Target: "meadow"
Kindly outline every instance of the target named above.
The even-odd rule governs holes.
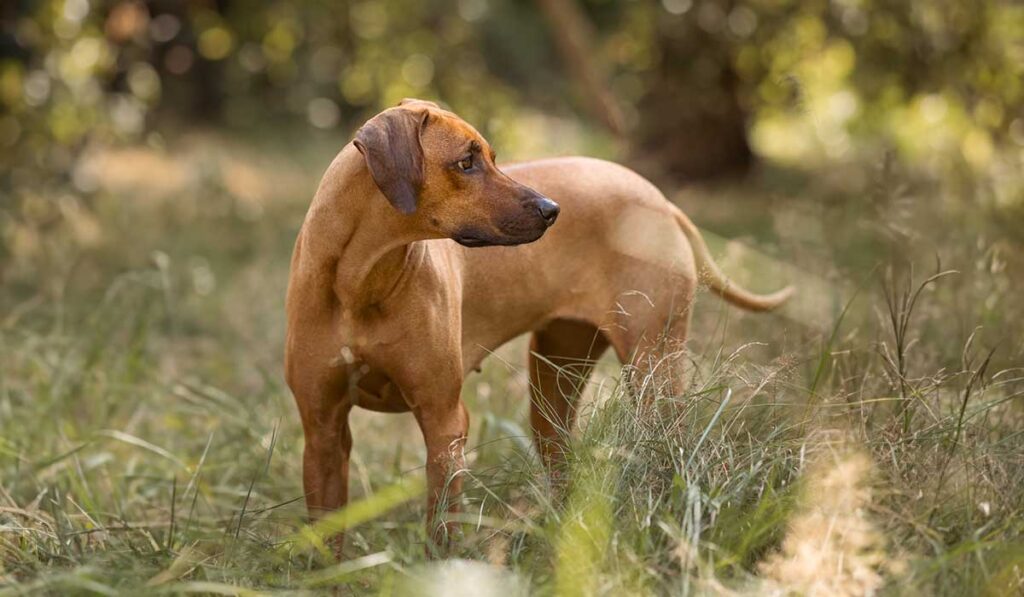
[[[722,268],[745,285],[765,292],[792,281],[801,294],[777,314],[747,315],[704,293],[699,296],[690,343],[691,387],[669,394],[656,380],[641,380],[642,391],[656,397],[651,408],[626,389],[619,364],[607,355],[587,392],[572,439],[571,482],[565,495],[550,491],[529,438],[524,338],[500,350],[465,386],[472,423],[458,560],[432,563],[424,556],[423,446],[411,415],[355,414],[351,507],[333,522],[347,529],[346,562],[331,562],[306,520],[301,487],[302,428],[282,375],[283,301],[292,243],[320,174],[344,140],[337,134],[282,133],[260,136],[199,132],[87,154],[73,175],[74,187],[54,183],[26,201],[23,225],[10,233],[0,298],[0,594],[208,594],[317,593],[334,586],[352,594],[422,594],[434,588],[472,587],[472,594],[957,595],[1014,594],[1024,590],[1024,261],[1022,215],[998,201],[996,183],[937,178],[881,157],[810,170],[766,164],[746,182],[664,190],[705,231]],[[89,205],[66,188],[89,189]]]

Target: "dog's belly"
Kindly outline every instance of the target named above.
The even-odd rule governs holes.
[[[364,373],[360,373],[349,396],[353,405],[371,411],[385,413],[400,413],[409,412],[411,409],[398,388],[386,375],[377,370],[370,369]]]

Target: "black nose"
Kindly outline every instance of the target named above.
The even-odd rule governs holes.
[[[537,207],[539,212],[546,223],[549,226],[553,224],[559,215],[560,209],[557,203],[546,198],[541,197],[537,202]]]

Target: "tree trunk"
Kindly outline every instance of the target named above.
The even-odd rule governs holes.
[[[607,84],[606,75],[594,59],[592,39],[594,35],[593,27],[575,0],[536,0],[552,31],[552,36],[559,53],[570,75],[576,83],[584,107],[611,132],[618,136],[624,133],[623,113]]]
[[[753,156],[747,140],[746,122],[748,118],[738,95],[738,79],[731,65],[731,59],[726,43],[703,30],[691,19],[677,20],[675,27],[661,27],[657,37],[661,60],[648,84],[648,91],[638,104],[639,120],[634,146],[634,161],[640,164],[652,162],[657,171],[678,181],[705,180],[746,173],[752,164]]]

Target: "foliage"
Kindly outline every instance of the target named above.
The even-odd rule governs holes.
[[[565,81],[552,40],[558,34],[527,0],[461,0],[457,2],[321,2],[232,0],[146,4],[133,0],[48,0],[6,8],[4,53],[0,58],[0,145],[19,148],[18,160],[4,163],[4,177],[21,171],[20,184],[31,180],[30,165],[67,173],[75,150],[90,139],[105,142],[151,131],[159,116],[177,122],[197,117],[238,126],[257,126],[288,115],[306,118],[314,128],[351,127],[370,113],[408,95],[440,98],[490,133],[529,106],[567,114],[573,83]],[[847,155],[855,137],[887,142],[902,153],[917,157],[936,152],[947,157],[934,167],[962,166],[970,170],[987,170],[999,147],[1024,145],[1024,9],[1010,0],[905,3],[897,0],[774,1],[676,0],[625,3],[591,0],[581,3],[598,33],[594,58],[609,74],[609,85],[635,127],[658,126],[659,119],[640,112],[650,94],[675,93],[680,105],[725,103],[721,94],[734,87],[751,118],[754,145],[762,154],[797,158],[823,151],[831,160]],[[688,44],[682,53],[671,49],[679,40]]]

